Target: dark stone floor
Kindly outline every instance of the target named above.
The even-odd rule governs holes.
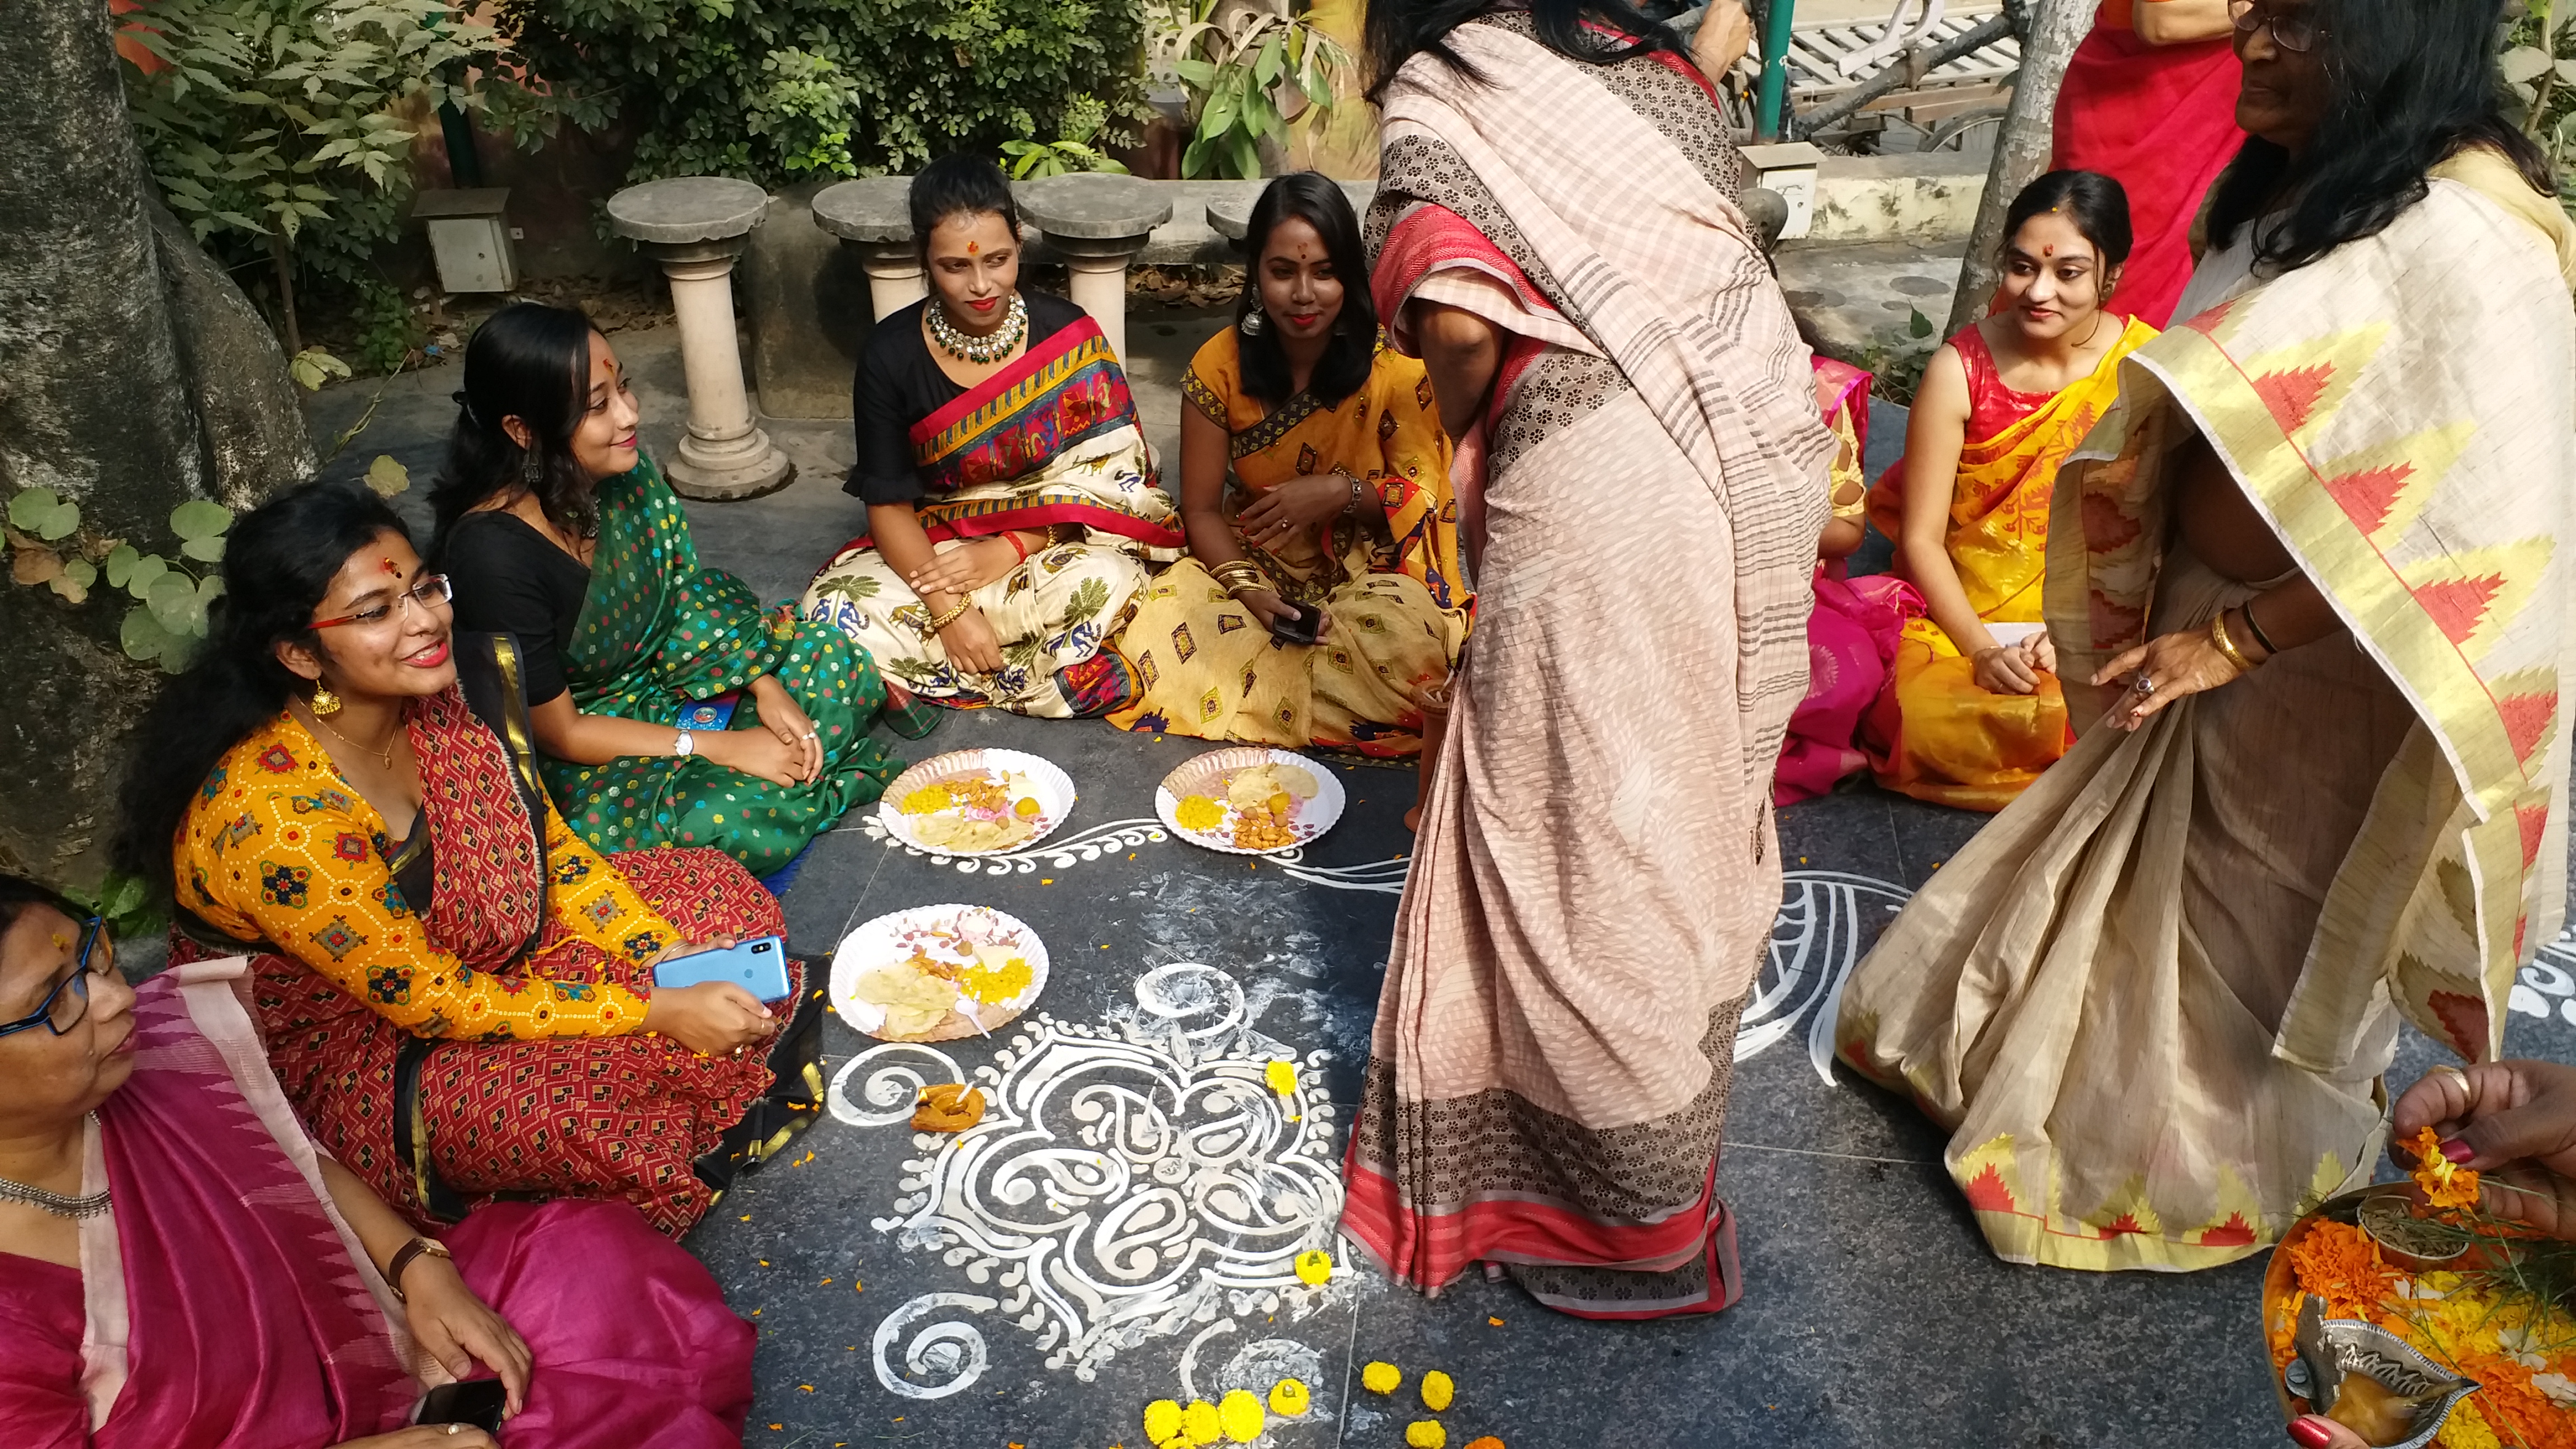
[[[906,756],[986,743],[1040,752],[1072,773],[1082,797],[1071,819],[1038,848],[971,866],[916,855],[854,817],[818,844],[785,902],[795,949],[821,962],[855,923],[904,907],[954,901],[997,906],[1037,928],[1055,963],[1040,1009],[992,1039],[878,1052],[843,1076],[833,1117],[732,1194],[690,1240],[763,1334],[749,1444],[769,1449],[915,1443],[926,1449],[1143,1449],[1143,1406],[1300,1376],[1314,1393],[1305,1419],[1271,1421],[1277,1449],[1399,1446],[1425,1369],[1455,1377],[1449,1444],[1492,1433],[1514,1449],[1739,1445],[2189,1449],[2282,1443],[2256,1332],[2260,1260],[2204,1274],[2098,1276],[2006,1266],[1990,1256],[1939,1164],[1941,1138],[1903,1103],[1814,1063],[1808,1035],[1835,974],[1980,821],[1866,789],[1788,810],[1780,819],[1790,885],[1763,1002],[1748,1013],[1719,1185],[1739,1217],[1748,1296],[1716,1320],[1611,1326],[1554,1316],[1509,1286],[1472,1281],[1431,1302],[1345,1260],[1327,1289],[1304,1290],[1283,1269],[1289,1251],[1330,1237],[1342,1138],[1367,1044],[1405,852],[1410,771],[1350,768],[1348,815],[1294,864],[1221,856],[1166,838],[1152,820],[1153,783],[1202,745],[986,713],[955,716]],[[859,519],[830,466],[849,451],[838,425],[780,425],[806,476],[772,500],[693,510],[702,554],[782,597]],[[453,373],[402,379],[336,473],[391,451],[426,482],[443,438]],[[2576,956],[2527,969],[2508,1044],[2515,1053],[2576,1061]],[[915,1080],[969,1073],[997,1099],[988,1127],[952,1146],[863,1119],[904,1109]],[[1210,323],[1185,318],[1168,332],[1137,322],[1139,392],[1164,437],[1179,363]],[[677,425],[678,362],[666,336],[620,334],[647,397],[647,443],[666,447]],[[1262,1062],[1297,1060],[1310,1092],[1298,1122],[1259,1083]],[[336,432],[367,404],[364,384],[317,399],[317,422]],[[1379,1358],[1406,1370],[1393,1401],[1359,1390],[1358,1368]],[[834,1021],[827,1052],[839,1073],[872,1044]],[[2393,1081],[2410,1082],[2435,1053],[2410,1034]],[[1897,450],[1903,414],[1886,410],[1872,452]]]

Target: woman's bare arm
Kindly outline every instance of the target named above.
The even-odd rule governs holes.
[[[1443,304],[1418,301],[1411,304],[1413,329],[1436,395],[1442,426],[1452,439],[1465,437],[1484,410],[1499,366],[1502,331],[1471,312]]]
[[[1995,644],[1966,594],[1947,550],[1950,515],[1971,407],[1964,363],[1954,348],[1944,344],[1928,363],[1909,417],[1903,479],[1903,510],[1897,549],[1906,575],[1924,596],[1930,615],[1963,655],[1973,656]]]
[[[2133,26],[2140,39],[2153,46],[2165,46],[2205,41],[2229,36],[2234,31],[2227,0],[2136,0],[2133,9]]]

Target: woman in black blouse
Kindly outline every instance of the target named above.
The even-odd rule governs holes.
[[[1017,290],[1021,244],[1008,182],[989,160],[961,153],[932,163],[910,185],[913,230],[932,286],[929,298],[878,321],[853,380],[858,461],[844,487],[868,504],[868,527],[819,573],[802,600],[807,619],[832,623],[868,652],[882,671],[926,699],[1054,717],[1102,713],[1123,703],[1137,687],[1109,643],[1126,621],[1150,560],[1177,558],[1183,537],[1140,432],[1122,369],[1096,324],[1069,301]]]

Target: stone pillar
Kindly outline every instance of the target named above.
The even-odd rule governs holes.
[[[927,296],[927,287],[913,236],[908,201],[909,177],[875,177],[842,181],[816,194],[812,206],[815,223],[858,254],[868,280],[873,317],[879,319]]]
[[[1068,267],[1071,298],[1097,321],[1116,355],[1125,359],[1126,270],[1135,255],[1142,251],[1154,228],[1169,220],[1173,212],[1167,190],[1155,183],[1117,174],[1085,173],[1056,176],[1020,184],[1014,189],[1022,211]]]
[[[764,217],[768,197],[758,185],[726,178],[689,177],[657,181],[619,191],[607,203],[612,230],[638,242],[668,277],[679,329],[689,398],[688,429],[664,471],[676,492],[693,499],[726,500],[756,497],[784,487],[794,476],[793,466],[754,423],[744,382],[730,277],[749,233]]]

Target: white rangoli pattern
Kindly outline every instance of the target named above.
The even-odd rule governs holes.
[[[2576,929],[2570,929],[2542,949],[2532,962],[2522,967],[2508,998],[2509,1011],[2576,1028]]]
[[[1024,1017],[992,1064],[971,1073],[989,1103],[978,1125],[954,1136],[915,1135],[923,1156],[903,1162],[894,1215],[871,1220],[907,1251],[928,1251],[999,1294],[927,1294],[905,1303],[878,1328],[874,1345],[878,1380],[894,1394],[925,1399],[960,1392],[985,1370],[988,1349],[974,1324],[944,1318],[942,1311],[999,1312],[1035,1336],[1050,1368],[1070,1368],[1086,1382],[1117,1352],[1229,1316],[1305,1318],[1334,1292],[1299,1281],[1292,1260],[1306,1248],[1332,1248],[1343,1199],[1333,1141],[1334,1108],[1319,1088],[1324,1052],[1304,1056],[1253,1028],[1242,988],[1227,972],[1185,961],[1150,970],[1135,983],[1136,1008],[1103,1027]],[[874,1128],[906,1123],[922,1084],[968,1079],[953,1059],[931,1046],[885,1043],[857,1056],[835,1075],[829,1109],[843,1122]],[[1283,1059],[1299,1065],[1297,1088],[1284,1098],[1264,1080],[1267,1066]],[[898,1337],[920,1322],[925,1326],[893,1356]]]

